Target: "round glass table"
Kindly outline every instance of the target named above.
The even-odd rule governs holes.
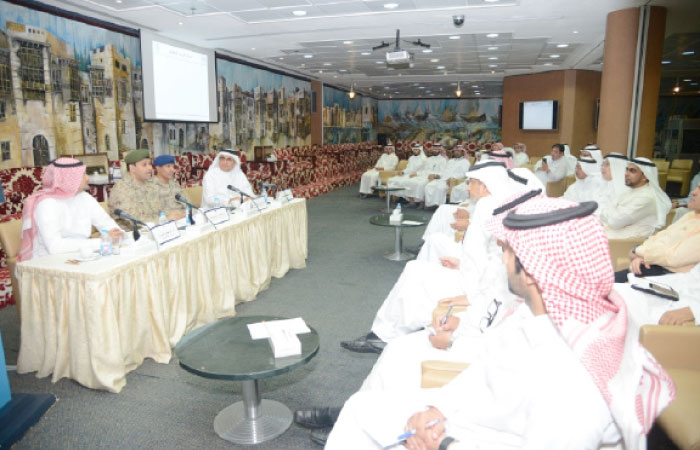
[[[402,261],[410,259],[417,256],[413,253],[403,250],[403,229],[407,227],[412,227],[423,226],[427,223],[427,219],[422,216],[407,214],[403,214],[403,219],[401,224],[392,224],[389,220],[390,214],[382,214],[373,216],[369,219],[370,223],[377,226],[394,227],[395,231],[395,247],[393,252],[384,254],[384,258],[394,261]]]
[[[176,346],[175,352],[180,364],[185,370],[202,377],[214,379],[242,381],[242,400],[227,407],[218,413],[214,420],[214,430],[221,438],[237,444],[257,444],[274,438],[285,432],[292,424],[292,414],[288,407],[278,401],[260,399],[258,380],[285,373],[307,363],[319,352],[319,337],[316,331],[310,327],[311,332],[297,335],[302,345],[301,355],[275,359],[268,339],[252,340],[247,325],[264,321],[279,320],[283,318],[268,316],[250,316],[223,319],[201,327],[185,335]]]
[[[390,187],[386,185],[382,185],[380,186],[372,186],[372,190],[375,192],[384,192],[386,199],[386,208],[381,210],[381,212],[388,213],[392,213],[391,206],[391,193],[396,191],[405,190],[405,188],[399,187]]]

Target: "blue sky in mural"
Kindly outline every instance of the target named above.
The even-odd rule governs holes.
[[[229,87],[235,83],[241,87],[243,91],[252,92],[256,87],[260,86],[265,91],[284,87],[289,93],[293,92],[298,88],[302,90],[310,91],[310,83],[291,77],[283,75],[220,59],[217,59],[217,76],[226,78],[226,85]]]
[[[133,65],[140,66],[140,56],[139,39],[130,36],[44,13],[3,1],[0,10],[0,28],[6,32],[6,22],[9,21],[40,28],[45,30],[67,43],[69,47],[73,48],[74,56],[79,63],[81,70],[86,70],[90,60],[90,51],[107,43],[111,43],[125,56],[131,59]]]
[[[331,107],[335,104],[338,104],[341,109],[358,111],[361,110],[362,104],[362,96],[358,95],[352,100],[348,97],[348,93],[328,86],[323,86],[323,101],[324,107]]]
[[[452,113],[456,113],[462,115],[467,115],[471,113],[485,114],[489,117],[497,117],[499,107],[501,103],[500,99],[495,99],[498,101],[488,101],[491,99],[437,99],[435,100],[410,100],[404,101],[400,100],[386,101],[380,102],[379,113],[380,120],[383,120],[387,115],[396,114],[405,115],[406,113],[413,114],[429,113],[439,119],[448,107]]]

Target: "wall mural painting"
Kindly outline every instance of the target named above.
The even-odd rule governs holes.
[[[377,99],[363,96],[362,99],[362,141],[377,141],[378,110],[378,103]]]
[[[363,97],[357,94],[354,99],[350,99],[347,92],[323,85],[323,142],[327,144],[348,143],[362,142],[363,136]]]
[[[310,143],[310,83],[217,58],[219,107],[219,123],[144,122],[140,50],[137,38],[2,1],[0,12],[0,168],[44,165],[61,155],[107,153],[110,160],[117,160],[130,150],[137,148],[150,148],[155,155],[207,151],[229,146],[251,151],[256,146],[304,145]]]
[[[501,129],[499,123],[499,110],[503,99],[497,98],[484,99],[389,100],[379,102],[379,120],[378,133],[386,134],[392,141],[401,140],[416,141],[439,141],[449,146],[454,145],[458,140],[480,142],[501,140]]]
[[[252,157],[254,146],[271,146],[275,147],[309,145],[311,141],[310,111],[311,107],[311,86],[309,82],[221,59],[217,59],[219,123],[211,125],[210,130],[211,134],[210,143],[218,147],[234,147],[245,151]]]

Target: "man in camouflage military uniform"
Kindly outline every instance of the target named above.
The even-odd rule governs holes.
[[[131,225],[128,221],[119,218],[113,213],[117,208],[130,215],[145,222],[157,222],[159,211],[158,199],[154,195],[151,185],[147,182],[152,176],[152,166],[149,151],[144,149],[129,151],[124,160],[127,166],[127,171],[122,179],[116,183],[109,195],[108,204],[110,213],[117,221],[120,226],[126,226],[129,230]]]
[[[156,168],[156,175],[146,182],[152,187],[154,195],[158,202],[159,211],[164,211],[169,218],[176,220],[184,216],[184,205],[176,200],[175,196],[179,194],[184,196],[184,193],[179,183],[174,180],[175,170],[174,164],[175,160],[173,156],[169,155],[162,155],[157,157],[153,160],[153,164]]]

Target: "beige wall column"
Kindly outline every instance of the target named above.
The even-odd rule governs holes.
[[[666,8],[653,6],[621,10],[610,13],[607,18],[598,133],[597,143],[606,153],[617,152],[639,156],[651,157],[653,152],[655,120],[658,100],[661,70],[661,60],[664,38],[666,15]]]

